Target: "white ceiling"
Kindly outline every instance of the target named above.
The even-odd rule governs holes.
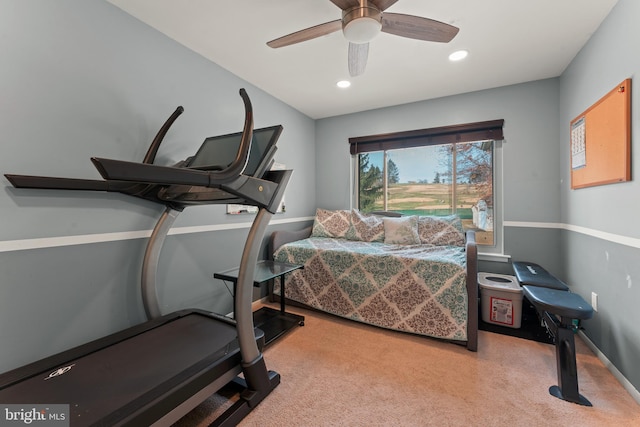
[[[107,0],[123,10],[252,84],[315,119],[553,77],[560,75],[614,6],[618,0],[400,0],[386,11],[422,16],[460,27],[458,35],[448,44],[419,41],[382,33],[370,43],[369,57],[365,74],[352,79],[352,86],[347,89],[336,88],[336,81],[349,78],[347,66],[347,42],[340,32],[275,50],[265,45],[267,41],[314,25],[341,18],[341,10],[328,0],[249,0],[235,1],[187,0]],[[459,48],[471,52],[466,60],[456,63],[448,61],[448,55]]]

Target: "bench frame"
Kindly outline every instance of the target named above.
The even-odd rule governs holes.
[[[576,357],[573,318],[561,316],[559,321],[556,316],[548,311],[538,311],[543,323],[549,332],[554,338],[556,353],[556,360],[558,384],[549,388],[549,393],[558,398],[585,406],[592,406],[588,399],[579,393],[578,382]],[[526,290],[531,286],[524,286],[525,292],[527,296]]]
[[[535,307],[543,323],[554,339],[556,351],[556,360],[558,384],[550,387],[548,392],[554,397],[585,406],[592,406],[589,400],[579,393],[574,335],[576,328],[573,323],[574,319],[587,319],[593,316],[593,308],[577,294],[572,294],[572,300],[576,301],[575,307],[569,307],[560,305],[556,306],[549,302],[549,297],[557,296],[559,300],[566,300],[566,294],[569,290],[560,290],[566,285],[536,264],[520,262],[514,262],[513,267],[517,277],[522,286],[525,296]],[[538,297],[543,287],[546,300],[542,303]],[[540,280],[530,274],[532,265],[539,276]]]

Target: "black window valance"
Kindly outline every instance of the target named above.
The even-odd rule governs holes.
[[[434,128],[392,133],[349,138],[350,151],[352,155],[361,153],[423,146],[487,140],[504,140],[503,129],[504,119],[455,125]]]

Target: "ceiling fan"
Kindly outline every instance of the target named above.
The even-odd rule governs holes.
[[[458,32],[458,28],[448,24],[427,18],[411,15],[392,13],[382,13],[399,0],[329,0],[342,10],[342,19],[335,20],[304,29],[267,42],[268,47],[278,48],[298,43],[329,34],[342,29],[345,38],[349,41],[348,60],[349,72],[351,76],[358,76],[364,72],[368,56],[369,43],[378,33],[383,32],[409,38],[421,40],[446,43],[452,40]]]

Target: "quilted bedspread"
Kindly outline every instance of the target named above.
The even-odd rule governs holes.
[[[304,265],[304,269],[293,272],[286,278],[285,297],[329,313],[380,327],[417,334],[452,340],[467,341],[466,255],[462,246],[400,245],[331,238],[312,237],[283,245],[275,254],[275,260]],[[280,296],[280,283],[275,283],[273,292]]]

